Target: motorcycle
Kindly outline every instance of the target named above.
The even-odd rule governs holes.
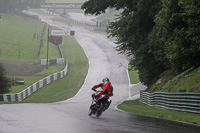
[[[106,94],[102,94],[99,98],[96,98],[93,94],[92,99],[93,97],[92,102],[92,103],[89,109],[88,115],[90,116],[95,115],[96,117],[100,117],[105,110],[107,110],[110,105],[112,101],[110,100],[109,102]],[[95,93],[101,92],[97,90],[93,90],[97,92]]]

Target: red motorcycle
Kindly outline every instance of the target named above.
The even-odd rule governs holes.
[[[96,98],[94,94],[92,96],[93,100],[92,98],[92,103],[89,109],[89,116],[95,115],[96,117],[100,117],[103,112],[107,109],[108,109],[112,101],[110,100],[109,102],[106,94],[102,94],[100,97]],[[101,92],[99,91],[101,90],[92,90],[95,91],[97,93]]]

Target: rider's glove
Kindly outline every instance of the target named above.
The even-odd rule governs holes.
[[[97,91],[93,88],[92,89],[93,91]]]
[[[92,94],[92,98],[94,99],[96,97],[95,94]]]

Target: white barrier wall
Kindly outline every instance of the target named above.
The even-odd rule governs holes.
[[[51,60],[54,60],[56,64],[64,64],[65,63],[65,59],[63,58],[58,58],[56,59],[48,59],[48,66],[50,64]],[[40,61],[41,65],[46,65],[47,63],[47,59],[41,59]]]
[[[42,65],[46,65],[47,63],[47,59],[42,59],[40,60],[41,64]],[[49,60],[48,63],[49,65]]]
[[[56,61],[57,64],[64,64],[65,61],[64,58],[58,58]]]

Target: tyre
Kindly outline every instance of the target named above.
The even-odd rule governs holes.
[[[103,110],[103,105],[104,104],[100,103],[100,106],[97,112],[96,117],[100,117],[103,111],[102,108]]]
[[[90,107],[88,114],[90,117],[92,114],[92,109]]]

